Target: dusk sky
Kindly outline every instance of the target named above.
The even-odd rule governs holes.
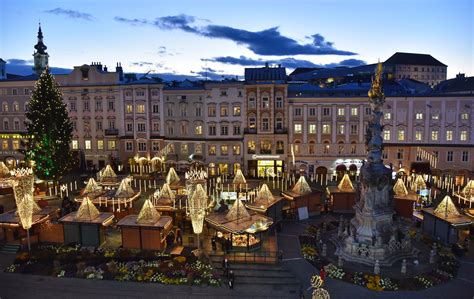
[[[448,66],[448,78],[454,77],[458,72],[473,76],[474,7],[471,0],[453,0],[449,1],[429,0],[380,1],[370,0],[274,1],[102,1],[1,0],[0,5],[0,57],[12,64],[31,64],[39,20],[41,22],[50,59],[50,66],[66,68],[98,61],[110,67],[120,61],[126,72],[173,73],[187,75],[205,74],[206,68],[209,76],[243,75],[244,67],[262,65],[267,61],[273,64],[280,63],[291,70],[296,66],[345,65],[349,66],[386,60],[395,52],[429,53]]]

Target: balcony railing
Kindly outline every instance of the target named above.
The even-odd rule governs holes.
[[[110,128],[105,130],[105,135],[117,135],[119,134],[119,130],[118,129]]]

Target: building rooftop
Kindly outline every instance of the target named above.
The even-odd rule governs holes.
[[[469,92],[473,93],[474,91],[474,77],[467,77],[466,78],[464,74],[459,74],[455,77],[457,78],[449,79],[439,83],[435,88],[435,92],[445,93],[462,92]]]
[[[280,83],[284,83],[287,81],[286,70],[285,68],[280,66],[276,67],[269,67],[268,64],[264,67],[258,68],[245,68],[245,81],[249,83],[271,83],[275,82]]]
[[[439,66],[448,67],[444,64],[430,55],[429,54],[407,53],[400,52],[396,52],[396,53],[386,60],[383,64],[390,65],[422,65],[435,66]]]

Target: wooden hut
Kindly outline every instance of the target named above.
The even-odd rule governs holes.
[[[328,186],[326,190],[332,204],[332,208],[333,212],[340,213],[354,213],[353,207],[355,203],[356,193],[352,183],[348,174],[346,172],[337,186]]]

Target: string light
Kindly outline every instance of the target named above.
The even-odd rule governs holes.
[[[176,183],[180,181],[180,179],[175,170],[173,167],[170,167],[169,171],[166,177],[166,183],[171,184]]]
[[[198,234],[202,233],[205,214],[207,207],[207,197],[206,193],[201,184],[197,184],[196,189],[193,194],[191,198],[188,197],[188,208],[194,233]]]

